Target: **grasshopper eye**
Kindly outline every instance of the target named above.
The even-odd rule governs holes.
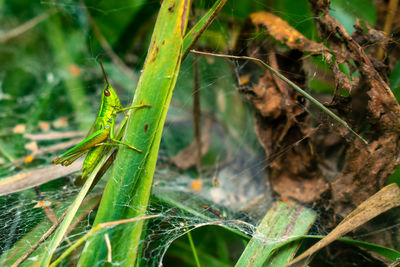
[[[104,95],[108,97],[109,95],[110,97],[110,92],[107,90],[109,89],[105,89],[104,91]]]

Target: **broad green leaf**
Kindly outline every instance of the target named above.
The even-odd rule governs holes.
[[[351,34],[355,31],[354,30],[353,26],[356,22],[357,17],[358,18],[367,22],[371,25],[374,25],[376,22],[376,8],[374,3],[370,0],[355,0],[351,1],[345,0],[331,0],[331,8],[330,12],[345,28],[348,33]]]
[[[258,267],[259,266],[272,266],[285,266],[294,255],[300,243],[298,242],[293,243],[289,246],[283,247],[273,256],[278,246],[288,238],[299,235],[303,235],[308,232],[309,229],[316,219],[316,214],[311,210],[294,203],[276,202],[263,219],[253,237],[250,241],[236,264],[237,267],[250,266]]]

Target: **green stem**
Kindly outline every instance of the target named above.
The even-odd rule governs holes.
[[[201,267],[197,253],[192,237],[191,232],[187,230],[188,231],[187,234],[188,238],[191,249],[196,263],[197,267]]]
[[[59,257],[50,265],[50,267],[54,267],[61,263],[61,261],[67,257],[70,253],[84,243],[89,237],[93,235],[100,230],[104,228],[111,227],[117,225],[128,223],[155,218],[161,216],[159,215],[152,215],[150,216],[146,216],[129,219],[106,223],[103,223],[98,225],[93,228],[86,234],[79,239],[72,245]]]
[[[66,37],[61,29],[61,20],[59,16],[54,16],[46,22],[47,29],[50,34],[48,34],[48,40],[53,52],[55,62],[59,71],[59,75],[62,76],[69,102],[72,107],[74,116],[81,130],[87,130],[94,120],[94,114],[86,99],[85,90],[79,75],[72,71],[76,64],[70,50],[68,43],[68,38]]]

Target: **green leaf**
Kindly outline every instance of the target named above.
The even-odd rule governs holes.
[[[283,247],[279,246],[288,238],[306,233],[314,222],[316,218],[316,214],[311,210],[294,203],[287,204],[283,202],[276,202],[263,219],[253,237],[250,241],[236,264],[237,267],[250,266],[264,266],[268,261],[268,266],[285,266],[294,255],[300,243],[296,242],[292,243],[288,246]],[[280,247],[279,251],[272,257],[278,247]]]
[[[310,39],[314,39],[317,35],[316,29],[314,23],[313,17],[313,13],[311,12],[309,4],[307,0],[300,0],[295,1],[291,0],[277,0],[274,4],[274,8],[272,13],[273,13],[281,18],[286,21],[300,32]]]
[[[395,261],[400,258],[400,251],[399,251],[379,245],[362,241],[359,241],[346,238],[339,238],[335,241],[338,241],[353,245],[368,250],[368,251],[376,253],[384,257],[389,260],[394,261]],[[327,236],[315,235],[303,235],[305,236],[300,236],[289,239],[282,243],[277,247],[277,249],[285,246],[291,243],[291,242],[298,241],[304,239],[322,239],[326,237]]]
[[[59,226],[49,244],[46,248],[45,252],[40,262],[39,266],[48,266],[50,263],[54,253],[64,237],[78,210],[89,190],[95,178],[97,173],[100,169],[106,160],[106,156],[105,154],[98,164],[90,175],[71,205],[64,219]]]
[[[211,23],[215,17],[226,3],[226,0],[219,0],[214,3],[214,4],[210,9],[186,35],[184,39],[183,44],[184,58],[188,54],[191,48],[195,43],[200,36],[204,31]]]
[[[390,84],[391,89],[398,102],[400,102],[400,62],[399,60],[393,69],[391,74],[389,78]]]
[[[376,8],[374,4],[371,0],[354,0],[350,1],[346,0],[331,0],[331,8],[330,12],[344,27],[349,34],[352,34],[354,31],[353,25],[355,24],[357,18],[366,21],[371,25],[375,25],[376,21]]]

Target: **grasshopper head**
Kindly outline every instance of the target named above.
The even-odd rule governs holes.
[[[102,103],[105,103],[108,107],[121,108],[120,102],[118,96],[113,88],[107,83],[104,88],[102,92]]]
[[[116,93],[109,83],[103,66],[102,61],[99,61],[100,65],[103,72],[104,77],[106,84],[104,88],[103,89],[101,98],[102,102],[101,102],[103,106],[104,104],[106,109],[109,107],[116,109],[121,109],[122,107],[120,104],[119,98],[118,97]]]

